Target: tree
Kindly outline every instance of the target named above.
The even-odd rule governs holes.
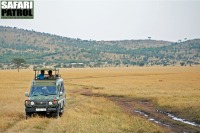
[[[148,37],[149,41],[151,38],[152,37]]]
[[[13,58],[12,63],[15,64],[18,69],[18,73],[19,71],[20,66],[23,66],[24,62],[25,63],[27,62],[23,59],[19,58]]]
[[[183,62],[180,63],[182,67],[183,66],[186,64]]]

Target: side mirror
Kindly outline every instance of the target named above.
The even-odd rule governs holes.
[[[29,93],[27,92],[25,92],[25,96],[28,97],[29,97]]]
[[[61,92],[60,91],[59,96],[62,96],[63,94],[63,92]]]

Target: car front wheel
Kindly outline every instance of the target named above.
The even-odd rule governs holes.
[[[26,112],[26,114],[25,118],[27,119],[31,117],[32,115],[32,113],[28,112]]]
[[[52,113],[52,117],[57,118],[59,117],[59,109],[58,107],[55,113]]]

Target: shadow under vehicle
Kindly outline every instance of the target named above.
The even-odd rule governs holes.
[[[27,101],[26,99],[24,104],[25,106],[26,120],[29,116],[30,117],[35,114],[44,114],[48,116],[52,116],[56,118],[57,118],[63,114],[64,113],[64,109],[66,102],[66,94],[64,86],[64,82],[60,75],[59,74],[59,69],[57,68],[34,68],[35,74],[30,90],[30,93],[26,92],[25,91],[25,96],[29,97]],[[38,75],[42,70],[43,72],[44,79],[40,79]],[[45,74],[45,72],[49,72],[50,71],[55,75],[51,75]]]

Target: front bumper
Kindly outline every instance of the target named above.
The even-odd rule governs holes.
[[[25,111],[29,113],[41,113],[39,112],[53,113],[58,111],[58,103],[50,105],[49,106],[49,101],[32,101],[26,100],[25,103]],[[29,103],[32,102],[34,102],[34,105],[26,104],[26,101],[29,101]]]
[[[40,113],[41,112],[52,113],[57,111],[57,108],[56,107],[52,108],[54,107],[26,107],[25,110],[26,112],[33,113]],[[46,111],[38,111],[35,109],[46,109]]]

